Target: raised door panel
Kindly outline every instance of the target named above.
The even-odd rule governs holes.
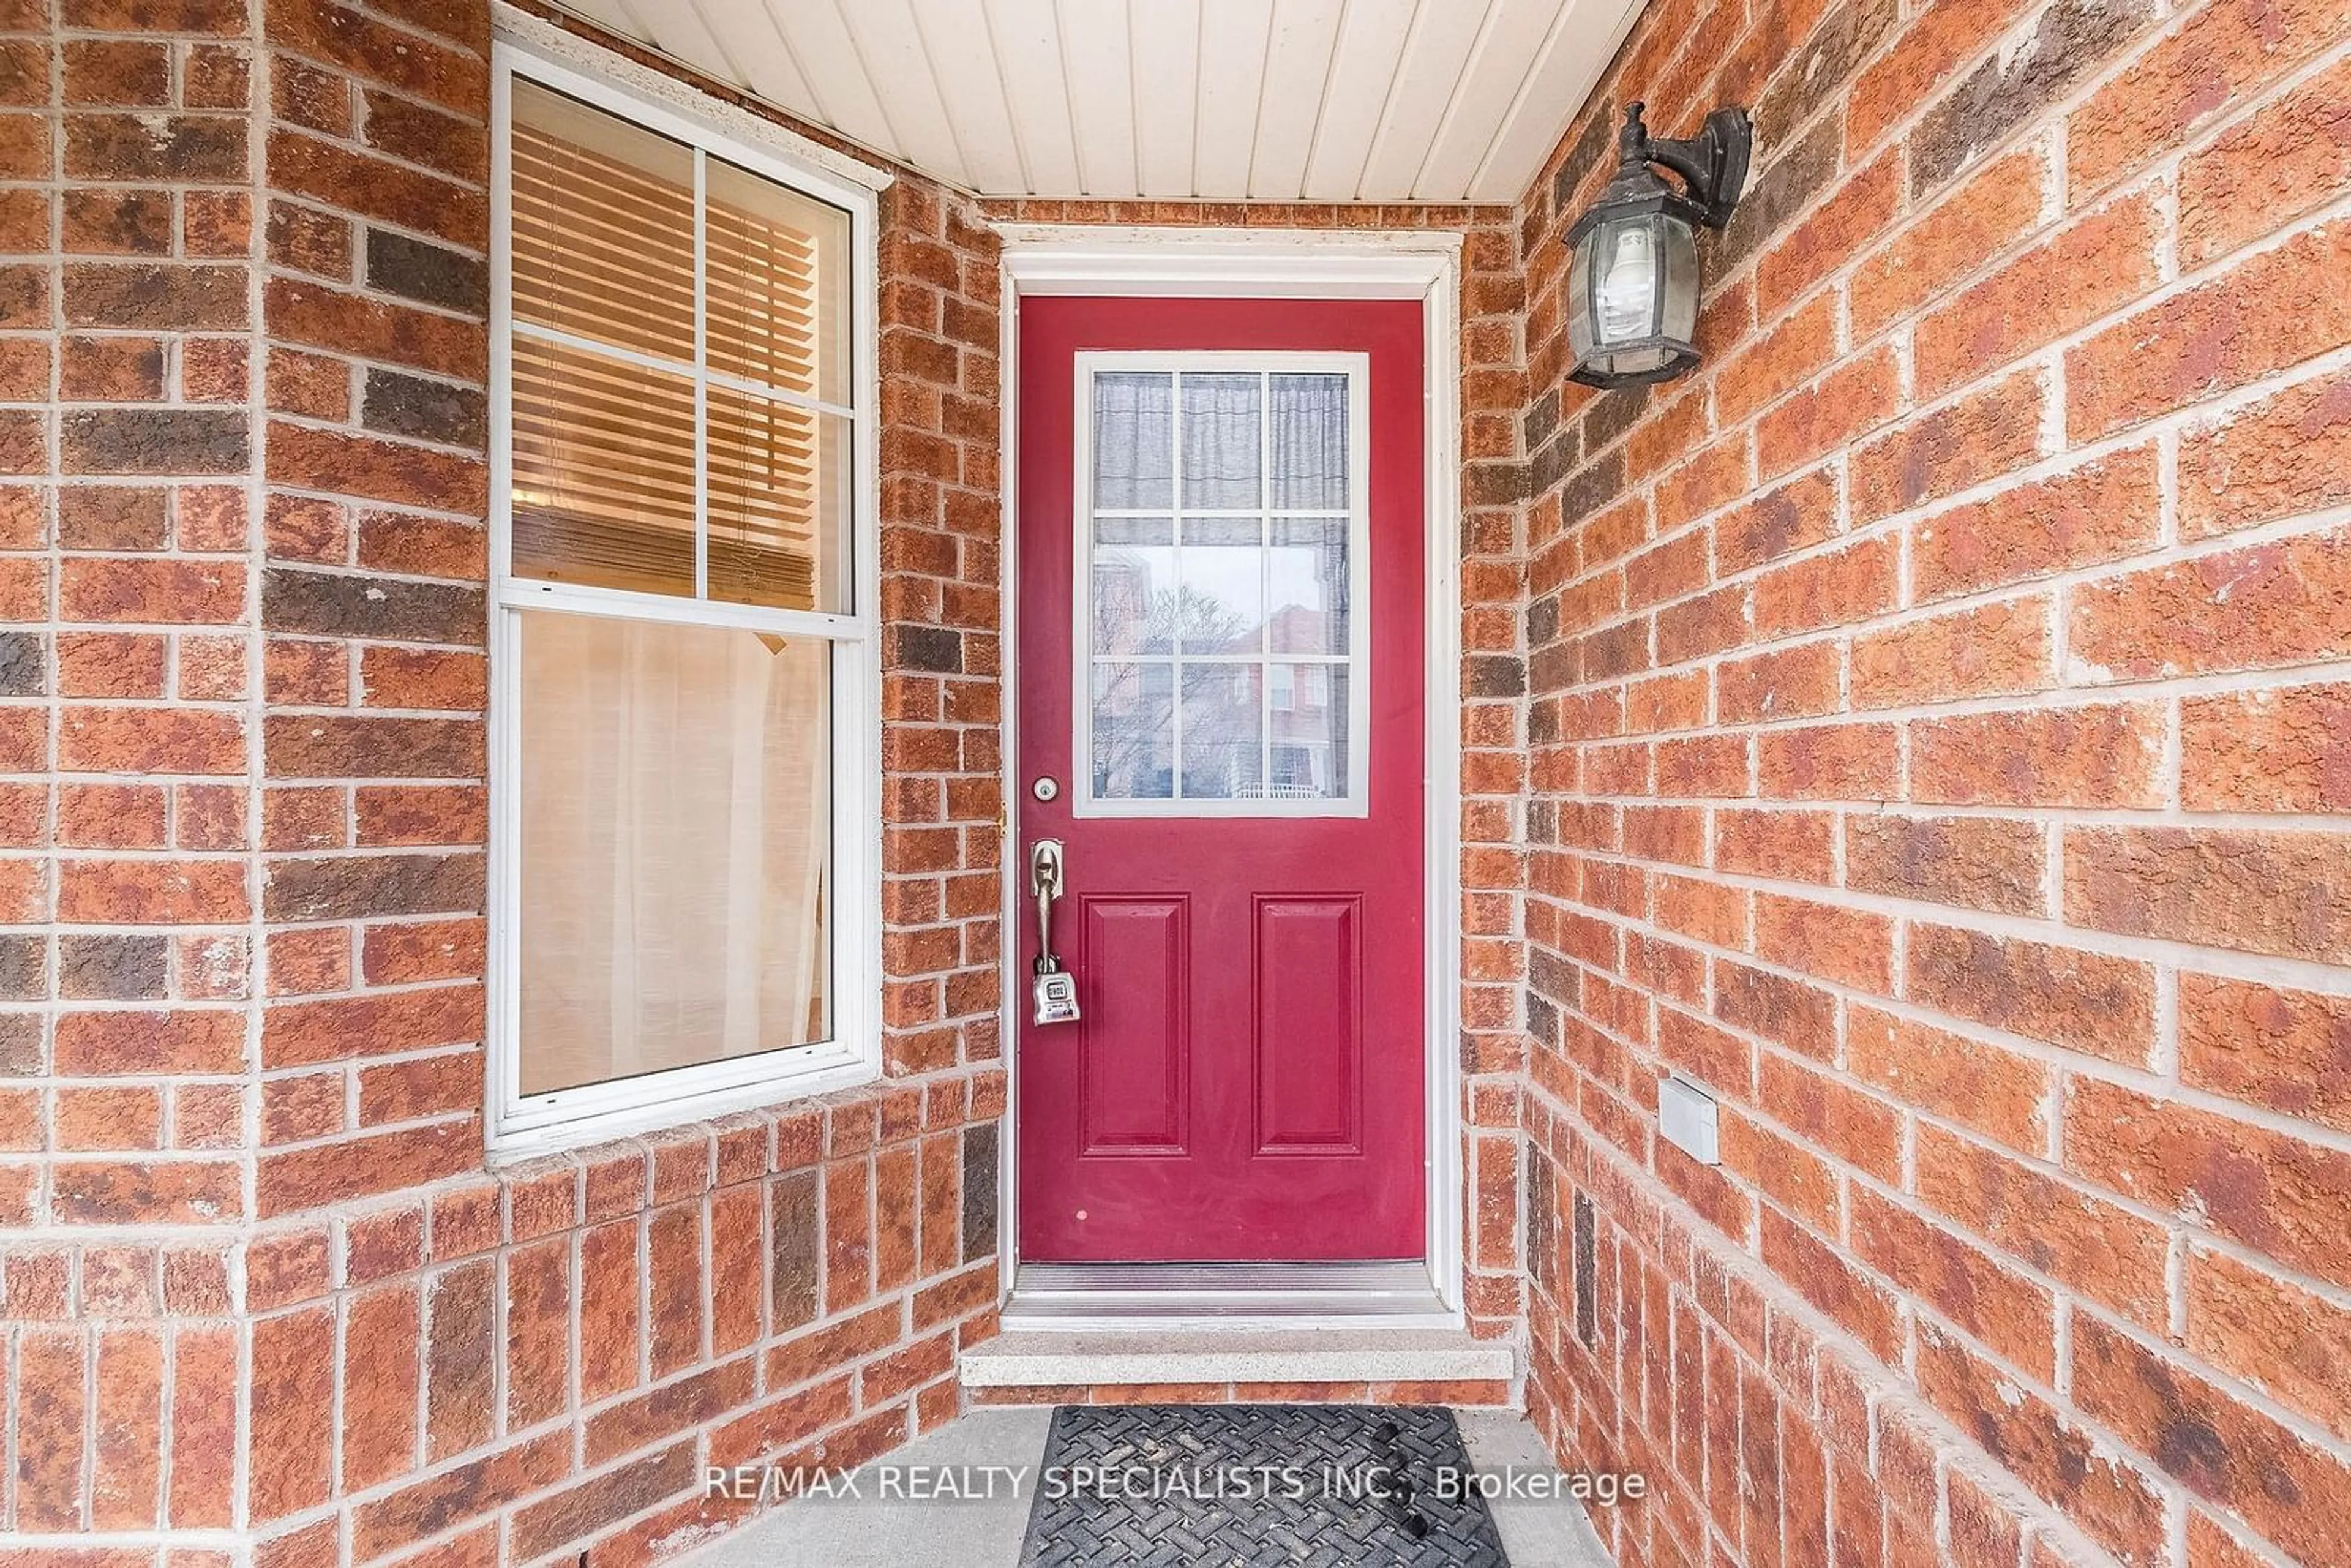
[[[1081,898],[1083,1011],[1081,1028],[1081,1153],[1088,1155],[1131,1153],[1174,1154],[1185,1151],[1187,1134],[1190,936],[1187,901],[1162,896],[1091,896]]]
[[[1255,900],[1254,956],[1255,1152],[1264,1155],[1349,1155],[1361,1151],[1364,1064],[1360,896],[1259,896]]]

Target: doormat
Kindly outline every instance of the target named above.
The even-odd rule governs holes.
[[[1465,1484],[1471,1467],[1454,1413],[1442,1407],[1285,1405],[1061,1406],[1055,1410],[1020,1560],[1023,1568],[1507,1568],[1508,1558],[1479,1489]]]

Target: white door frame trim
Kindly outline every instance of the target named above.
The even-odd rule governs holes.
[[[1002,773],[1005,842],[1001,876],[1008,956],[1026,894],[1018,852],[1019,485],[1019,301],[1026,297],[1406,298],[1423,301],[1426,498],[1425,881],[1426,1265],[1437,1299],[1457,1325],[1467,1322],[1463,1311],[1463,1169],[1459,1016],[1461,978],[1459,407],[1460,234],[1448,232],[1136,227],[1005,224],[1000,331],[1001,441]],[[1009,1293],[1019,1264],[1019,1038],[1029,987],[1008,956],[1005,961],[1001,1037],[1008,1105],[999,1143],[999,1293]]]

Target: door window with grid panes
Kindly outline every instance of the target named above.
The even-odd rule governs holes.
[[[1361,356],[1340,354],[1079,354],[1076,714],[1080,816],[1359,816],[1365,813],[1368,624],[1364,419],[1367,371]]]

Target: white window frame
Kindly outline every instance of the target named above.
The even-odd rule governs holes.
[[[1363,819],[1369,815],[1372,685],[1368,429],[1370,356],[1360,352],[1259,350],[1079,350],[1075,355],[1071,618],[1071,814],[1077,819]],[[1316,657],[1275,654],[1270,649],[1225,661],[1268,666],[1270,662],[1319,663],[1350,671],[1348,775],[1343,797],[1317,799],[1099,798],[1095,795],[1092,745],[1092,686],[1093,382],[1100,375],[1138,371],[1209,374],[1338,374],[1347,379],[1348,436],[1349,641],[1343,655]],[[1170,421],[1176,455],[1167,516],[1176,521],[1178,551],[1184,517],[1336,517],[1330,508],[1186,509],[1180,505],[1181,398]],[[1259,695],[1264,744],[1271,746],[1270,675]],[[1181,657],[1176,659],[1178,742],[1176,765],[1180,790]],[[1162,508],[1112,509],[1105,517],[1158,517]]]
[[[879,633],[877,204],[872,188],[725,132],[670,99],[620,84],[627,62],[596,75],[501,37],[493,46],[489,791],[490,813],[486,1136],[493,1160],[516,1159],[696,1121],[872,1081],[881,1074],[881,677]],[[852,456],[851,597],[845,613],[763,608],[517,578],[511,561],[512,430],[511,102],[516,78],[547,87],[851,214],[852,406],[764,390],[761,394],[849,416]],[[831,1040],[533,1095],[520,1092],[520,680],[517,621],[528,609],[768,632],[831,643],[831,859],[827,911]],[[737,380],[697,364],[696,392]],[[624,360],[643,357],[595,344]]]

